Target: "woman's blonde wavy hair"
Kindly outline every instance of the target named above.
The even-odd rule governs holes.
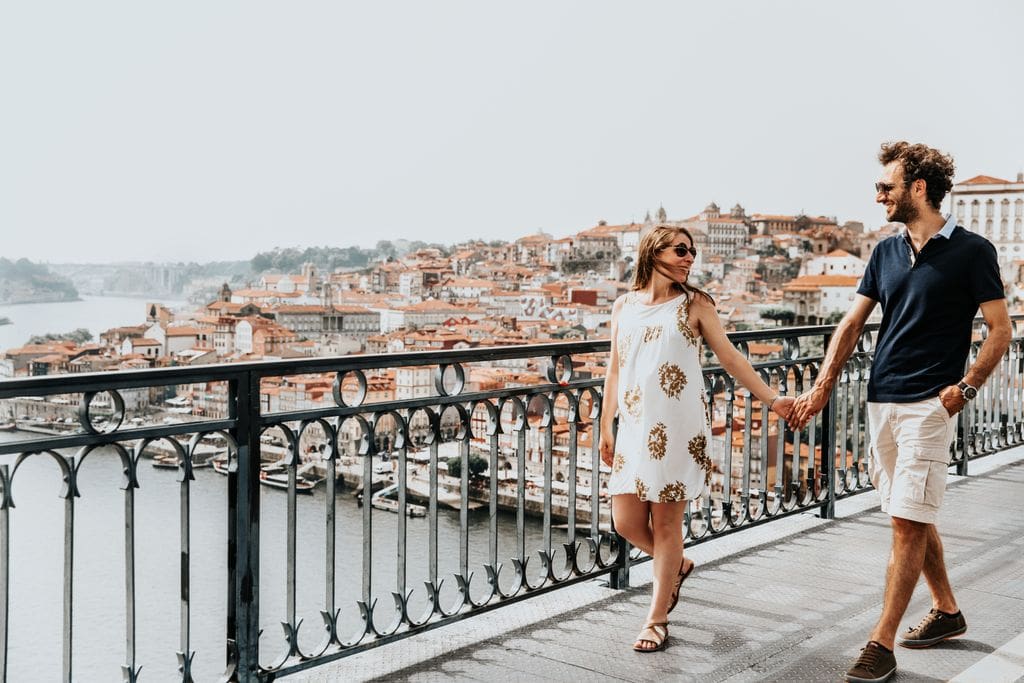
[[[634,291],[646,289],[652,280],[658,253],[672,244],[679,234],[683,234],[689,239],[691,246],[695,244],[693,236],[687,229],[682,227],[662,224],[657,226],[642,238],[638,247],[637,261],[635,266],[631,288]],[[687,301],[692,300],[693,295],[698,294],[706,298],[713,304],[714,300],[709,294],[700,289],[685,283],[674,282],[672,287],[682,293],[687,294]]]

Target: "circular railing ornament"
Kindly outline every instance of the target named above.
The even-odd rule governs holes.
[[[332,388],[333,397],[337,406],[342,407],[356,407],[362,405],[367,395],[368,387],[367,381],[364,373],[359,369],[336,373]],[[349,376],[353,376],[357,383],[356,393],[352,401],[345,398],[346,384],[349,384],[346,380]]]
[[[96,435],[116,432],[123,422],[125,415],[125,405],[122,396],[114,389],[97,392],[84,392],[79,404],[78,417],[81,426],[87,433]]]
[[[435,388],[440,396],[454,396],[458,395],[463,391],[465,384],[465,371],[460,363],[440,364],[435,368],[434,377]],[[450,381],[451,386],[448,385]]]
[[[574,377],[574,369],[571,356],[567,355],[556,355],[550,357],[546,369],[546,374],[547,378],[551,383],[566,386],[571,382]]]

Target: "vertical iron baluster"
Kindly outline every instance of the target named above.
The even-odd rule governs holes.
[[[460,473],[460,508],[459,512],[460,528],[459,553],[459,574],[469,583],[469,561],[468,554],[469,538],[468,515],[469,493],[469,461],[470,441],[469,434],[465,433],[459,445],[461,466]]]
[[[594,541],[598,542],[600,531],[600,468],[601,464],[599,446],[601,434],[600,425],[600,417],[596,416],[591,423],[592,436],[591,441],[591,511],[590,534]],[[593,400],[602,401],[601,395]]]
[[[783,508],[786,497],[786,492],[784,486],[784,470],[786,458],[785,451],[785,445],[786,429],[780,429],[777,434],[776,441],[776,475],[774,485],[774,489],[778,505],[777,508],[781,510]],[[792,442],[795,449],[799,440],[799,430],[792,430]],[[799,375],[794,390],[796,394],[800,393]],[[766,491],[768,487],[767,478],[767,463],[765,463],[766,480],[765,487]]]
[[[753,395],[748,392],[745,410],[745,416],[744,437],[742,451],[743,460],[741,482],[741,488],[739,497],[740,511],[739,522],[743,521],[747,514],[748,506],[752,460],[752,447]],[[769,423],[768,418],[769,413],[766,405],[762,402],[761,409],[762,417],[760,425],[761,429],[760,441],[764,441],[767,437]]]
[[[567,522],[567,533],[566,537],[567,549],[571,547],[574,557],[576,544],[576,511],[577,489],[577,464],[576,460],[578,449],[578,418],[570,408],[569,425],[569,438],[568,447],[569,471],[567,479],[568,487]],[[567,561],[571,563],[575,558],[567,555]]]
[[[297,607],[296,603],[297,583],[297,472],[299,465],[299,454],[300,446],[298,437],[291,441],[289,434],[290,451],[287,465],[288,477],[288,486],[286,495],[286,618],[290,639],[289,655],[296,653],[297,639]]]
[[[10,525],[9,517],[10,513],[9,497],[10,481],[9,465],[3,464],[0,468],[0,485],[2,485],[2,499],[0,499],[0,593],[0,653],[0,681],[7,682],[7,673],[9,613],[9,600],[10,596],[9,573],[10,545],[9,541]]]
[[[862,387],[864,373],[862,364],[858,363],[854,388],[852,428],[853,461],[851,465],[853,471],[854,481],[851,489],[855,490],[860,488],[860,480],[861,462],[866,452],[867,437],[866,428],[861,419]],[[865,446],[862,450],[862,438]]]
[[[995,385],[998,398],[999,444],[1000,448],[1007,448],[1011,442],[1009,436],[1009,413],[1007,383],[1010,356],[1009,347],[1004,354],[997,368],[998,377]]]
[[[259,679],[259,570],[260,516],[259,479],[260,467],[259,414],[259,376],[253,372],[246,372],[229,381],[229,395],[235,399],[229,402],[230,416],[236,420],[232,435],[238,445],[236,471],[228,479],[229,493],[228,596],[229,606],[227,622],[228,634],[228,657],[234,659],[235,675],[240,681],[254,681]]]
[[[125,570],[126,664],[122,667],[125,681],[135,681],[138,673],[135,660],[136,653],[135,640],[136,621],[135,598],[135,534],[134,495],[137,484],[134,472],[129,472],[125,488],[124,528],[125,532]],[[134,470],[136,461],[130,454],[127,459],[129,467]]]
[[[374,446],[374,439],[370,439],[370,448],[363,458],[363,494],[362,517],[362,600],[371,614],[372,619],[373,598],[372,593],[372,513],[373,507],[371,503],[373,492],[373,456],[376,450]]]
[[[191,469],[184,466],[179,470],[180,492],[180,512],[179,516],[180,528],[180,649],[178,653],[179,669],[184,683],[192,682],[191,670],[192,656],[190,641],[190,483],[193,477]],[[184,457],[191,458],[191,447]]]
[[[543,543],[545,556],[550,559],[552,555],[552,511],[553,499],[552,495],[553,467],[553,429],[554,423],[553,414],[553,398],[549,397],[546,410],[550,411],[545,425],[541,427],[543,431],[543,442],[542,451],[544,464],[543,525]],[[550,562],[547,569],[550,577],[551,567]]]
[[[325,619],[332,630],[332,637],[337,638],[336,581],[336,496],[338,471],[337,467],[338,455],[335,445],[337,438],[337,432],[341,431],[341,421],[339,420],[336,433],[332,435],[328,434],[329,438],[327,447],[329,455],[326,464],[325,537],[325,585],[324,589]]]
[[[73,572],[74,562],[74,500],[77,494],[75,459],[70,456],[63,456],[65,461],[65,473],[68,478],[64,493],[65,499],[63,577],[63,617],[62,680],[66,683],[71,683],[73,672],[73,594],[74,576]]]
[[[847,382],[849,375],[845,367],[841,372],[839,383],[833,386],[829,400],[821,414],[820,476],[816,481],[814,476],[815,448],[813,429],[809,437],[808,473],[807,482],[811,501],[817,500],[819,491],[816,490],[816,483],[823,483],[826,488],[826,496],[819,509],[819,517],[826,519],[834,519],[835,495],[836,431],[836,404],[840,397],[845,401],[845,393],[841,391],[845,377]],[[827,348],[831,335],[826,335],[823,348]]]
[[[724,397],[725,403],[725,429],[724,448],[722,458],[722,507],[723,523],[728,521],[731,508],[730,494],[733,434],[734,430],[733,423],[735,415],[735,387],[731,378],[723,375],[725,383]],[[710,486],[706,493],[705,505],[706,521],[710,531],[714,531],[713,516],[712,493]],[[753,396],[748,395],[747,401],[748,405]],[[711,444],[707,444],[710,452]],[[711,456],[712,464],[715,457]]]
[[[408,514],[407,503],[407,446],[403,438],[402,445],[397,449],[398,457],[398,509],[397,532],[397,573],[396,577],[397,591],[404,602],[406,598],[407,578],[407,518]],[[404,433],[403,427],[396,419],[396,427],[398,435]]]
[[[853,388],[855,382],[852,368],[848,366],[846,376],[847,380],[844,384],[840,409],[840,425],[837,440],[839,458],[837,468],[833,473],[830,486],[830,500],[834,500],[836,492],[835,487],[835,474],[838,472],[843,474],[844,482],[850,466],[846,444],[853,440],[849,433],[850,429],[849,416],[849,405]]]
[[[517,539],[516,560],[525,565],[526,560],[525,539],[526,469],[526,441],[528,425],[524,418],[517,431],[517,503],[516,507]],[[526,411],[525,405],[522,410]]]
[[[438,587],[438,452],[439,446],[438,441],[439,435],[435,433],[435,438],[430,441],[429,448],[430,458],[429,467],[428,538],[428,562],[429,580],[432,586]]]
[[[759,443],[760,457],[760,463],[756,488],[766,494],[769,486],[767,479],[768,475],[768,459],[770,435],[768,427],[770,418],[770,412],[766,405],[762,404],[762,436]],[[779,421],[775,419],[777,430],[777,434],[784,434],[784,425],[780,425]],[[744,490],[745,494],[749,494],[751,482],[749,478],[744,484]],[[747,476],[752,478],[751,468],[747,467],[745,472]],[[745,502],[745,515],[748,508]],[[782,386],[779,387],[781,393]]]
[[[498,416],[495,414],[493,429],[490,435],[490,450],[488,467],[490,476],[489,487],[489,564],[496,573],[498,566],[498,494],[498,473],[499,435]],[[496,575],[493,580],[497,581]]]

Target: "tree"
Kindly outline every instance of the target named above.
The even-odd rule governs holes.
[[[763,319],[773,320],[778,325],[781,323],[792,325],[795,320],[795,312],[786,308],[769,308],[761,311],[760,316]]]
[[[838,324],[842,319],[845,314],[843,311],[832,311],[822,322],[822,324],[831,325]]]
[[[484,472],[488,470],[489,464],[487,460],[477,455],[469,455],[469,470],[472,477],[480,476]],[[461,456],[455,456],[446,460],[449,475],[455,477],[461,477]]]
[[[89,342],[94,338],[92,334],[87,328],[79,328],[65,333],[49,333],[42,335],[35,335],[29,338],[29,344],[44,344],[54,342],[71,341],[79,345]]]

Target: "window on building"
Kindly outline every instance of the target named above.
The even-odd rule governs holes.
[[[995,204],[994,200],[990,199],[986,201],[986,217],[993,217],[995,209]]]
[[[971,213],[972,217],[977,218],[979,215],[979,204],[978,200],[973,200],[971,204]]]

